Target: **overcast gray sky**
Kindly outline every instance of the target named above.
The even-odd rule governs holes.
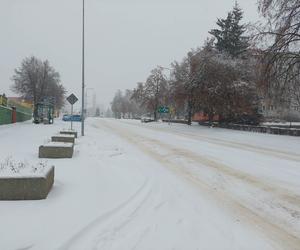
[[[97,95],[97,102],[108,105],[117,89],[133,88],[138,81],[145,81],[151,69],[158,65],[169,66],[172,61],[181,59],[191,49],[202,45],[204,40],[208,37],[208,31],[216,26],[215,24],[217,17],[224,17],[234,4],[235,0],[86,0],[86,82],[87,88],[94,88],[87,93],[91,96],[94,91]],[[4,92],[10,95],[16,95],[9,91],[9,87],[12,83],[10,79],[13,74],[13,70],[20,65],[21,60],[25,57],[33,55],[42,59],[49,59],[50,63],[60,72],[62,82],[69,93],[74,92],[79,98],[81,94],[81,16],[82,0],[0,0],[0,28],[1,32],[0,49],[0,92]],[[258,19],[256,0],[239,0],[238,2],[244,11],[246,22]]]

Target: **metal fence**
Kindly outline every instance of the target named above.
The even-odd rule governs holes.
[[[8,107],[2,106],[0,104],[0,125],[12,123],[12,109]]]
[[[0,105],[0,125],[8,124],[16,122],[21,122],[29,120],[32,118],[32,110],[29,108],[22,107],[24,108],[18,107],[13,108],[11,107],[7,107]]]

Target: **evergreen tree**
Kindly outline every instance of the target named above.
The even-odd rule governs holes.
[[[212,29],[209,33],[214,36],[217,40],[215,44],[216,48],[221,52],[227,53],[233,57],[237,57],[241,54],[246,51],[249,46],[249,38],[244,35],[246,29],[245,25],[240,23],[243,18],[243,12],[236,1],[236,3],[232,11],[230,11],[225,19],[218,19],[217,24],[219,27],[219,29]]]

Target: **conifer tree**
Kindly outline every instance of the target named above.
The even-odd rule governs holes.
[[[243,18],[243,12],[236,1],[236,3],[232,11],[230,11],[225,19],[218,19],[217,23],[216,23],[219,27],[219,29],[214,29],[208,32],[216,38],[215,46],[218,51],[227,53],[228,54],[235,58],[242,54],[242,53],[246,51],[249,46],[249,39],[247,36],[243,36],[246,30],[246,26],[244,24],[240,24]]]

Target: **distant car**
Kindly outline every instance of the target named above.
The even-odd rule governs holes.
[[[65,115],[67,114],[63,115],[63,116],[62,120],[65,121],[70,121],[70,115]]]
[[[141,122],[144,122],[145,123],[154,121],[154,117],[153,119],[150,115],[145,115],[141,117]]]
[[[64,121],[71,121],[80,122],[81,120],[81,115],[64,115],[62,119]]]
[[[71,118],[72,121],[76,121],[80,122],[81,120],[81,115],[75,115],[71,116]]]

